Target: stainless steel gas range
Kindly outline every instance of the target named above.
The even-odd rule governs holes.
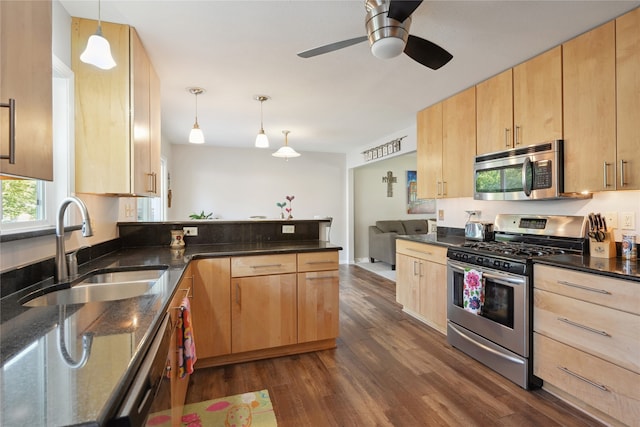
[[[585,216],[516,215],[498,214],[494,222],[495,242],[467,242],[461,246],[448,248],[447,279],[447,339],[449,343],[524,388],[529,389],[539,386],[541,381],[533,376],[532,351],[532,325],[533,263],[535,258],[560,253],[584,254],[587,250],[586,228],[588,223]]]

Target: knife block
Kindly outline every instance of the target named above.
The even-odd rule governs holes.
[[[600,242],[593,238],[589,238],[590,254],[591,257],[602,258],[614,258],[617,256],[616,249],[616,245],[613,228],[605,232],[605,237],[604,241]]]

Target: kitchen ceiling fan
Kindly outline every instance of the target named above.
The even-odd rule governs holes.
[[[369,40],[371,50],[373,55],[379,58],[386,59],[392,58],[404,53],[421,64],[434,70],[438,69],[450,61],[453,57],[449,52],[432,42],[410,34],[411,15],[421,4],[423,0],[365,0],[366,18],[365,26],[367,31],[367,35],[341,41],[322,46],[296,54],[304,59],[327,53]]]

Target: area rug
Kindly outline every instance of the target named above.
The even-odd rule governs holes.
[[[188,427],[277,427],[277,422],[267,389],[259,391],[246,393],[185,405],[183,413],[181,426]],[[151,414],[147,422],[148,427],[171,427],[170,410]]]

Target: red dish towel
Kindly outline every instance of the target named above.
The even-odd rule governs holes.
[[[189,298],[185,297],[182,301],[180,308],[180,313],[178,317],[178,360],[179,378],[183,378],[188,374],[192,374],[194,370],[194,365],[197,359],[195,344],[193,337],[193,330],[191,321],[190,304]]]

